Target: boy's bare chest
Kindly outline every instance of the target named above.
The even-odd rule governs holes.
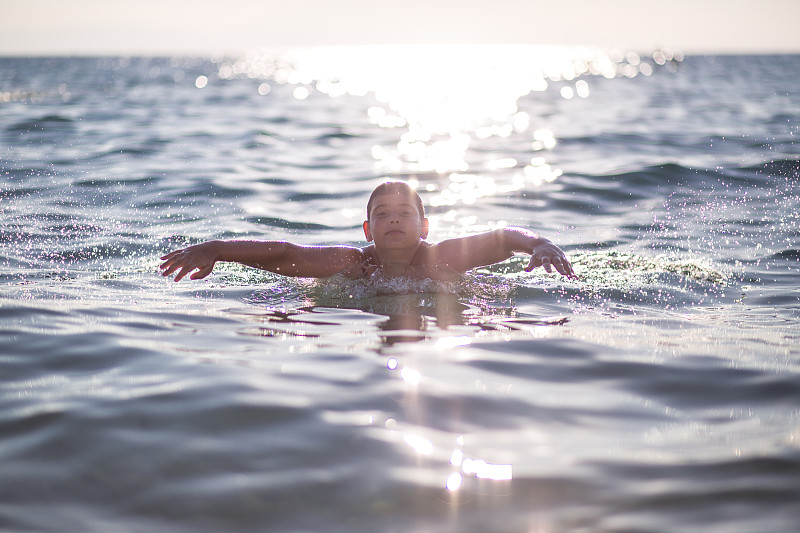
[[[442,281],[457,281],[461,279],[461,273],[455,271],[444,261],[435,254],[434,247],[428,243],[423,242],[413,254],[410,261],[399,261],[395,262],[382,260],[372,245],[362,250],[363,254],[360,266],[349,270],[343,274],[352,279],[367,278],[372,276],[393,277],[405,277],[415,279],[430,279]]]

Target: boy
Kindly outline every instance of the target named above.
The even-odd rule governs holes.
[[[339,274],[354,279],[372,276],[426,278],[437,280],[457,280],[468,270],[506,260],[518,251],[532,255],[526,271],[541,266],[549,273],[554,269],[570,279],[576,279],[573,269],[562,250],[548,240],[522,228],[505,228],[465,237],[453,238],[434,244],[425,241],[429,226],[419,194],[403,182],[391,181],[379,185],[373,192],[367,204],[367,219],[363,224],[366,240],[374,243],[362,248],[348,246],[304,246],[282,241],[211,241],[172,252],[162,257],[161,274],[168,276],[174,273],[176,283],[192,272],[190,279],[200,279],[209,275],[217,261],[232,261],[288,276],[323,278]]]

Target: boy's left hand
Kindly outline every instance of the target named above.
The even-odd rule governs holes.
[[[535,268],[541,266],[550,274],[554,267],[556,271],[570,279],[577,280],[577,276],[574,272],[570,263],[563,251],[557,246],[549,242],[538,244],[533,248],[528,266],[524,270],[529,272]]]

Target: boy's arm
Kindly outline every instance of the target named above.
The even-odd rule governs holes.
[[[523,228],[508,227],[476,235],[445,240],[435,245],[433,250],[438,262],[444,263],[457,271],[464,272],[473,268],[494,264],[509,259],[516,251],[530,254],[531,258],[525,270],[529,271],[541,265],[548,273],[554,269],[571,280],[576,278],[571,265],[563,251],[549,240]]]
[[[209,275],[217,261],[230,261],[288,276],[305,277],[329,277],[359,262],[363,256],[359,248],[343,246],[304,246],[282,241],[210,241],[172,252],[162,257],[163,262],[160,267],[165,277],[175,273],[175,281],[179,281],[188,274],[194,271],[189,279],[200,279]]]

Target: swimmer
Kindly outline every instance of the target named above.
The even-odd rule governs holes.
[[[518,252],[531,255],[526,272],[540,266],[548,272],[556,271],[570,279],[577,279],[572,267],[563,251],[549,240],[523,228],[508,227],[474,235],[449,239],[436,243],[426,242],[429,226],[419,194],[404,182],[390,181],[377,186],[367,204],[367,220],[362,224],[366,240],[372,244],[362,248],[350,246],[306,246],[283,241],[214,240],[174,251],[162,257],[161,271],[163,276],[173,275],[176,282],[189,275],[189,279],[202,279],[209,275],[217,262],[234,262],[291,277],[325,278],[340,274],[352,280],[378,275],[385,277],[406,277],[447,281],[457,280],[468,270],[501,262]]]

